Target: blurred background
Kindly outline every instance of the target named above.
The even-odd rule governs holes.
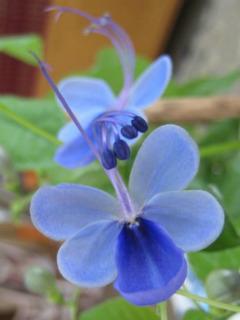
[[[51,14],[46,14],[43,9],[50,5],[68,5],[88,11],[95,15],[100,15],[105,12],[110,12],[114,19],[124,27],[131,37],[133,41],[138,54],[153,59],[163,52],[169,52],[173,58],[175,70],[174,75],[177,80],[182,81],[210,74],[219,74],[230,71],[239,66],[240,62],[235,57],[240,53],[240,41],[235,35],[239,34],[240,29],[239,16],[240,4],[238,0],[205,0],[201,1],[195,0],[150,0],[116,1],[104,0],[100,1],[68,0],[42,0],[36,1],[0,0],[0,35],[23,35],[31,33],[40,35],[44,41],[44,57],[54,68],[55,79],[60,79],[67,74],[86,69],[93,64],[98,50],[109,45],[106,40],[100,37],[93,38],[82,35],[81,31],[87,23],[76,16],[65,15],[61,18],[61,22],[56,24]],[[2,53],[0,64],[1,77],[0,88],[1,93],[15,93],[23,95],[41,95],[47,92],[48,88],[45,82],[40,76],[37,70]]]
[[[140,74],[150,62],[162,53],[170,53],[174,63],[174,73],[173,80],[165,95],[166,99],[175,99],[212,96],[232,95],[239,96],[240,82],[240,38],[240,0],[101,0],[37,0],[0,0],[0,265],[0,319],[28,320],[61,319],[69,319],[69,313],[65,307],[59,307],[59,293],[51,293],[47,298],[50,302],[46,305],[46,299],[33,283],[40,276],[40,280],[44,282],[41,271],[31,270],[36,266],[42,268],[51,274],[64,296],[69,297],[74,287],[59,278],[55,262],[55,256],[58,245],[43,237],[31,226],[28,213],[30,200],[35,190],[44,183],[77,182],[98,186],[109,191],[108,183],[96,164],[85,170],[69,171],[58,167],[52,159],[57,144],[52,143],[59,129],[66,119],[57,106],[45,80],[32,60],[28,51],[32,50],[43,56],[45,61],[53,67],[52,77],[57,81],[69,75],[82,74],[105,78],[116,93],[120,90],[122,77],[117,58],[106,40],[97,35],[85,36],[82,31],[87,26],[87,22],[77,16],[64,14],[56,24],[52,13],[44,12],[47,6],[57,4],[81,9],[97,16],[107,12],[127,31],[132,39],[138,55],[136,73]],[[229,294],[227,302],[240,301],[240,278],[238,272],[240,264],[240,222],[239,207],[240,155],[238,150],[225,154],[225,149],[220,155],[206,149],[200,173],[194,183],[194,187],[201,187],[215,194],[226,208],[227,218],[227,226],[223,236],[211,251],[190,255],[190,263],[200,282],[199,288],[208,280],[210,272],[221,269],[234,270],[234,274],[228,277],[234,280],[239,289],[228,285]],[[211,144],[239,140],[239,120],[237,117],[209,123],[183,123],[203,148]],[[97,303],[115,295],[114,291],[110,288],[81,291],[79,310],[85,310]],[[118,310],[115,319],[120,315],[122,320],[137,319],[134,308],[125,316]],[[184,320],[205,319],[200,308],[196,314],[184,315]],[[131,164],[120,168],[126,181]],[[179,310],[176,316],[171,315],[169,320],[179,319],[185,310]],[[146,314],[144,319],[155,319],[152,314]],[[221,317],[226,320],[232,314]],[[222,273],[217,279],[222,278]]]

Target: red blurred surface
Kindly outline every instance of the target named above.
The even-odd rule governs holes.
[[[39,0],[35,1],[31,0],[0,0],[0,36],[15,35],[30,33],[36,33],[44,36],[45,28],[45,22],[46,16],[44,13],[44,8],[49,4],[49,0]],[[26,96],[34,94],[35,76],[36,71],[34,67],[28,65],[6,55],[1,53],[0,56],[0,93],[8,94],[7,93],[22,95]]]

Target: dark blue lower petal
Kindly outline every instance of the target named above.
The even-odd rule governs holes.
[[[126,224],[119,235],[116,258],[118,272],[118,276],[115,283],[115,287],[126,299],[135,304],[140,305],[148,305],[155,304],[168,299],[173,294],[181,287],[186,277],[187,267],[185,259],[182,251],[176,247],[165,231],[153,222],[145,219],[139,219],[137,224],[128,225]]]

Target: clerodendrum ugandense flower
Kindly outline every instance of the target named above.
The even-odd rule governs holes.
[[[64,241],[57,255],[57,264],[62,275],[71,282],[82,287],[95,287],[104,286],[114,281],[114,285],[121,295],[131,302],[138,305],[148,305],[157,303],[167,299],[181,287],[186,277],[187,267],[184,253],[203,249],[213,242],[219,235],[222,229],[224,221],[223,209],[212,195],[202,190],[183,190],[193,178],[198,170],[199,158],[197,146],[184,129],[175,125],[165,125],[155,130],[144,142],[137,155],[131,172],[129,184],[129,193],[125,188],[116,172],[113,180],[117,186],[118,198],[114,198],[110,194],[89,186],[70,184],[63,184],[55,186],[46,186],[39,189],[32,199],[31,208],[31,218],[36,228],[52,239]]]
[[[148,127],[143,112],[144,109],[158,99],[163,93],[170,79],[172,66],[170,58],[165,55],[160,57],[153,63],[149,67],[138,80],[134,84],[135,54],[134,49],[128,36],[121,27],[114,22],[108,15],[103,16],[99,18],[95,18],[79,10],[63,7],[51,7],[60,13],[67,12],[78,14],[88,19],[92,24],[86,31],[103,35],[109,39],[117,50],[123,70],[124,78],[124,83],[120,94],[116,97],[107,83],[103,80],[86,77],[70,77],[63,80],[59,83],[58,87],[77,118],[81,123],[90,138],[95,144],[98,149],[101,156],[102,163],[106,169],[110,169],[116,166],[118,159],[125,160],[129,158],[130,154],[129,144],[149,128]],[[61,165],[68,168],[74,168],[86,165],[93,161],[95,158],[88,145],[81,135],[73,122],[69,122],[60,131],[58,137],[64,144],[58,148],[54,159]]]
[[[104,286],[112,282],[120,294],[132,303],[139,305],[150,305],[166,300],[181,287],[186,277],[187,265],[184,254],[188,252],[200,250],[208,246],[220,235],[224,222],[223,209],[212,195],[202,190],[184,190],[195,176],[199,165],[199,154],[196,144],[184,129],[175,125],[165,125],[153,131],[143,143],[137,155],[130,175],[128,189],[125,185],[116,167],[107,167],[103,160],[103,153],[101,139],[91,139],[91,133],[82,127],[76,109],[70,106],[48,73],[46,65],[34,55],[38,61],[42,72],[64,108],[82,135],[83,142],[102,165],[115,190],[116,197],[94,187],[74,184],[62,184],[55,186],[42,186],[33,197],[30,210],[33,225],[45,235],[55,240],[63,241],[57,256],[58,267],[64,278],[81,287],[97,287]],[[149,69],[148,90],[156,84],[150,80],[155,77]],[[73,159],[77,159],[75,147],[68,151]],[[106,141],[112,133],[106,130]]]

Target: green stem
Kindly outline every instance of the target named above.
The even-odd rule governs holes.
[[[229,311],[236,312],[240,312],[240,306],[233,305],[224,303],[211,299],[199,296],[188,292],[184,290],[180,290],[176,293],[180,295],[199,302],[205,303],[213,307]]]
[[[71,319],[74,320],[78,320],[79,318],[79,300],[81,293],[80,289],[76,289],[75,293],[74,294],[73,300],[71,300],[69,306],[71,315]]]
[[[198,310],[204,313],[206,313],[206,312],[201,306],[199,302],[195,300],[192,300],[193,304],[195,305]],[[188,292],[188,290],[184,284],[183,286],[183,290],[186,292]]]
[[[235,151],[240,150],[240,140],[233,140],[235,141],[226,142],[212,145],[200,148],[200,153],[202,158],[209,157],[214,155],[223,154],[227,152]]]
[[[50,134],[44,130],[38,127],[37,127],[30,122],[18,115],[14,112],[2,104],[0,104],[0,110],[4,115],[18,124],[23,127],[29,130],[36,135],[41,137],[48,141],[57,146],[60,144],[60,141],[54,136]]]
[[[167,314],[167,302],[164,302],[157,305],[157,307],[156,314],[160,316],[160,320],[166,320],[168,319]]]

